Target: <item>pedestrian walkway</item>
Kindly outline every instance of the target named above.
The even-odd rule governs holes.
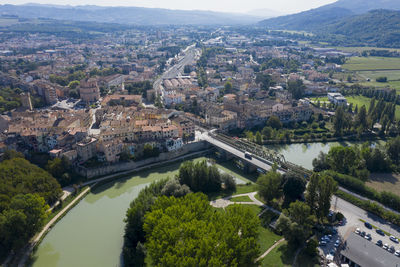
[[[256,196],[258,192],[252,192],[250,193],[241,194],[230,196],[212,201],[211,200],[210,205],[216,208],[225,208],[230,205],[236,204],[249,205],[256,205],[264,208],[264,209],[260,214],[260,215],[266,211],[267,210],[269,210],[279,215],[280,215],[281,212],[270,207],[266,205],[255,197]],[[247,196],[250,198],[251,202],[235,202],[231,201],[232,198],[243,197],[243,196]]]
[[[257,258],[255,262],[257,262],[261,260],[267,256],[272,250],[282,243],[285,239],[283,238],[281,239],[272,246],[263,254],[258,258]]]

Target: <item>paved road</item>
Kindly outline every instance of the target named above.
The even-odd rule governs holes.
[[[387,207],[380,203],[376,201],[372,200],[369,199],[353,192],[346,189],[342,187],[339,187],[339,189],[347,193],[352,195],[353,196],[362,200],[369,201],[373,202],[380,206],[386,210],[390,211],[397,214],[400,214],[400,212],[397,211]]]
[[[215,146],[220,148],[234,155],[244,161],[252,164],[263,170],[268,171],[272,170],[272,163],[265,160],[261,160],[254,156],[251,160],[246,158],[245,159],[244,152],[237,149],[214,138],[207,133],[209,132],[205,132],[200,134],[199,138],[208,142]],[[279,172],[283,174],[285,172],[278,170]]]
[[[172,66],[168,69],[154,82],[153,87],[156,91],[158,91],[163,80],[166,79],[170,79],[175,78],[179,76],[184,72],[183,70],[185,65],[189,65],[194,63],[193,62],[197,59],[195,58],[201,53],[199,49],[194,47],[196,45],[192,45],[187,47],[184,51],[182,51],[183,55],[176,64]]]

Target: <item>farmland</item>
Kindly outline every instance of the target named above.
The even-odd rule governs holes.
[[[368,57],[351,57],[342,68],[355,72],[357,79],[362,85],[376,87],[380,88],[389,87],[397,90],[397,93],[400,94],[400,58]],[[388,82],[384,83],[375,82],[378,77],[387,77]]]

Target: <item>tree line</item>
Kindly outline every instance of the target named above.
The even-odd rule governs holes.
[[[6,152],[3,156],[3,160],[0,164],[0,258],[4,257],[13,250],[15,251],[23,247],[35,233],[41,229],[48,214],[47,210],[51,204],[58,200],[62,193],[61,187],[58,183],[49,173],[25,160],[21,154],[13,152]]]
[[[234,247],[236,252],[228,257],[222,253],[205,255],[200,252],[198,245],[203,242],[204,247],[210,250],[208,242],[213,240],[204,239],[204,228],[200,228],[198,224],[205,220],[210,222],[210,228],[206,230],[222,233],[228,237],[225,231],[229,229],[229,221],[226,225],[228,229],[224,230],[218,221],[225,221],[220,217],[215,223],[210,221],[210,214],[214,219],[214,213],[204,193],[210,194],[220,192],[232,192],[236,190],[236,184],[230,175],[220,173],[214,165],[209,166],[206,161],[195,162],[187,161],[180,166],[178,175],[172,179],[166,179],[153,183],[141,191],[136,199],[132,201],[126,214],[125,223],[126,221],[123,250],[124,262],[125,266],[144,266],[145,256],[149,255],[154,262],[171,266],[172,261],[170,252],[174,250],[173,254],[182,256],[173,258],[178,266],[189,266],[185,262],[192,262],[201,256],[206,264],[214,262],[235,263],[234,260],[253,260],[258,253],[257,246],[250,248],[230,243],[226,245]],[[176,239],[173,240],[162,234],[158,229],[164,229],[168,232],[176,231],[175,226],[184,224],[189,227],[182,230],[182,236],[176,234],[176,238],[181,238],[187,249],[185,258],[181,253],[183,248],[178,246]],[[253,224],[256,219],[248,214],[246,210],[236,209],[232,212],[226,212],[230,215],[246,218],[244,222],[253,218]],[[206,217],[198,222],[191,220],[187,221],[188,217],[183,216],[179,213],[174,212],[170,213],[170,205],[173,210],[177,209],[187,214],[191,214],[197,218]],[[161,251],[157,245],[158,241],[167,245]],[[190,229],[197,232],[195,237],[190,237],[189,233]],[[162,223],[168,221],[172,223],[167,226]],[[162,216],[154,220],[148,218]],[[245,248],[250,251],[246,252],[240,250]],[[161,217],[166,219],[160,221]],[[196,195],[191,192],[198,192]],[[257,233],[252,231],[252,235]],[[193,211],[192,207],[196,207]]]
[[[284,208],[276,223],[276,230],[282,233],[287,241],[290,248],[294,249],[303,245],[312,235],[315,230],[315,225],[319,223],[322,224],[326,222],[329,212],[332,195],[337,191],[337,183],[332,177],[323,174],[315,173],[310,177],[308,185],[306,189],[306,180],[298,174],[291,172],[282,175],[278,173],[275,166],[272,171],[260,176],[257,181],[259,195],[270,205],[278,209]],[[317,243],[312,241],[308,250],[315,257]]]

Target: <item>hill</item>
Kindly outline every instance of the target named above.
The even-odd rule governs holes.
[[[130,7],[111,7],[89,6],[73,6],[26,4],[26,5],[8,5],[0,5],[0,14],[7,15],[15,15],[21,18],[28,18],[30,19],[43,18],[74,21],[85,21],[107,23],[145,25],[230,25],[249,24],[257,22],[259,18],[248,15],[226,13],[206,11],[188,11],[152,8]]]
[[[400,11],[384,10],[374,10],[365,14],[349,17],[323,28],[318,29],[319,33],[326,32],[331,34],[347,36],[352,38],[352,41],[379,47],[400,47]]]
[[[311,31],[322,27],[336,23],[345,18],[365,13],[372,10],[377,9],[400,10],[400,1],[396,0],[339,0],[338,2],[307,11],[295,14],[264,20],[259,23],[261,25],[273,29],[302,30],[307,30]]]

